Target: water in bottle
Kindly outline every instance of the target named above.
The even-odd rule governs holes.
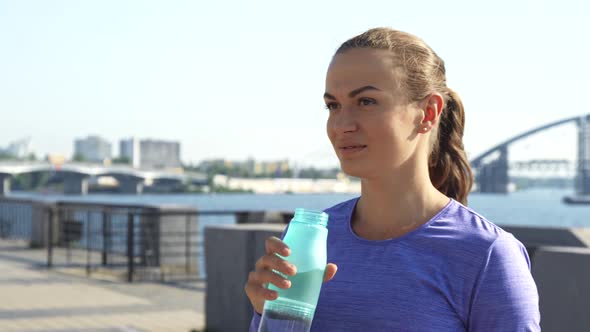
[[[297,272],[295,276],[289,276],[281,275],[291,281],[291,287],[287,289],[278,288],[270,283],[269,288],[278,292],[278,299],[271,301],[266,301],[260,325],[259,332],[308,332],[311,326],[321,287],[325,268],[327,261],[326,247],[328,214],[321,212],[302,209],[296,209],[294,217],[289,225],[283,241],[291,248],[291,255],[287,257],[282,257],[297,267]]]

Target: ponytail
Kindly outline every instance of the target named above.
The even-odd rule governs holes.
[[[438,136],[431,153],[429,163],[429,170],[430,178],[434,186],[440,191],[446,195],[466,205],[467,203],[467,196],[471,189],[473,182],[473,174],[465,152],[462,140],[464,130],[465,116],[463,105],[458,95],[450,89],[448,89],[448,98],[446,101],[446,106],[441,115],[438,130]]]

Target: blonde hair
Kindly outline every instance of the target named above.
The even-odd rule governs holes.
[[[392,74],[397,72],[402,90],[406,93],[408,102],[417,102],[422,100],[432,93],[437,92],[443,96],[445,103],[431,148],[429,159],[429,175],[434,186],[444,194],[462,203],[467,205],[467,198],[473,183],[473,174],[465,153],[462,139],[464,131],[465,117],[463,105],[457,93],[447,87],[444,62],[429,46],[416,36],[403,32],[387,28],[374,28],[348,40],[339,47],[336,54],[342,53],[350,49],[361,48],[380,49],[389,50],[396,65]]]

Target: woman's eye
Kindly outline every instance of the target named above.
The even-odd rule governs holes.
[[[325,108],[329,110],[333,110],[337,108],[338,106],[338,104],[334,102],[331,102],[326,104]]]
[[[370,98],[362,98],[360,99],[359,100],[359,104],[363,106],[366,106],[376,104],[376,101],[374,99]]]

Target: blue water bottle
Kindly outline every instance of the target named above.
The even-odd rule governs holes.
[[[322,283],[327,260],[327,230],[328,214],[321,212],[298,208],[295,212],[294,216],[289,225],[283,241],[291,250],[291,254],[287,257],[280,256],[297,267],[297,273],[293,276],[287,276],[275,271],[291,281],[291,287],[287,289],[282,289],[270,284],[268,288],[278,292],[278,299],[265,301],[264,308],[258,332],[306,332],[310,330]]]

